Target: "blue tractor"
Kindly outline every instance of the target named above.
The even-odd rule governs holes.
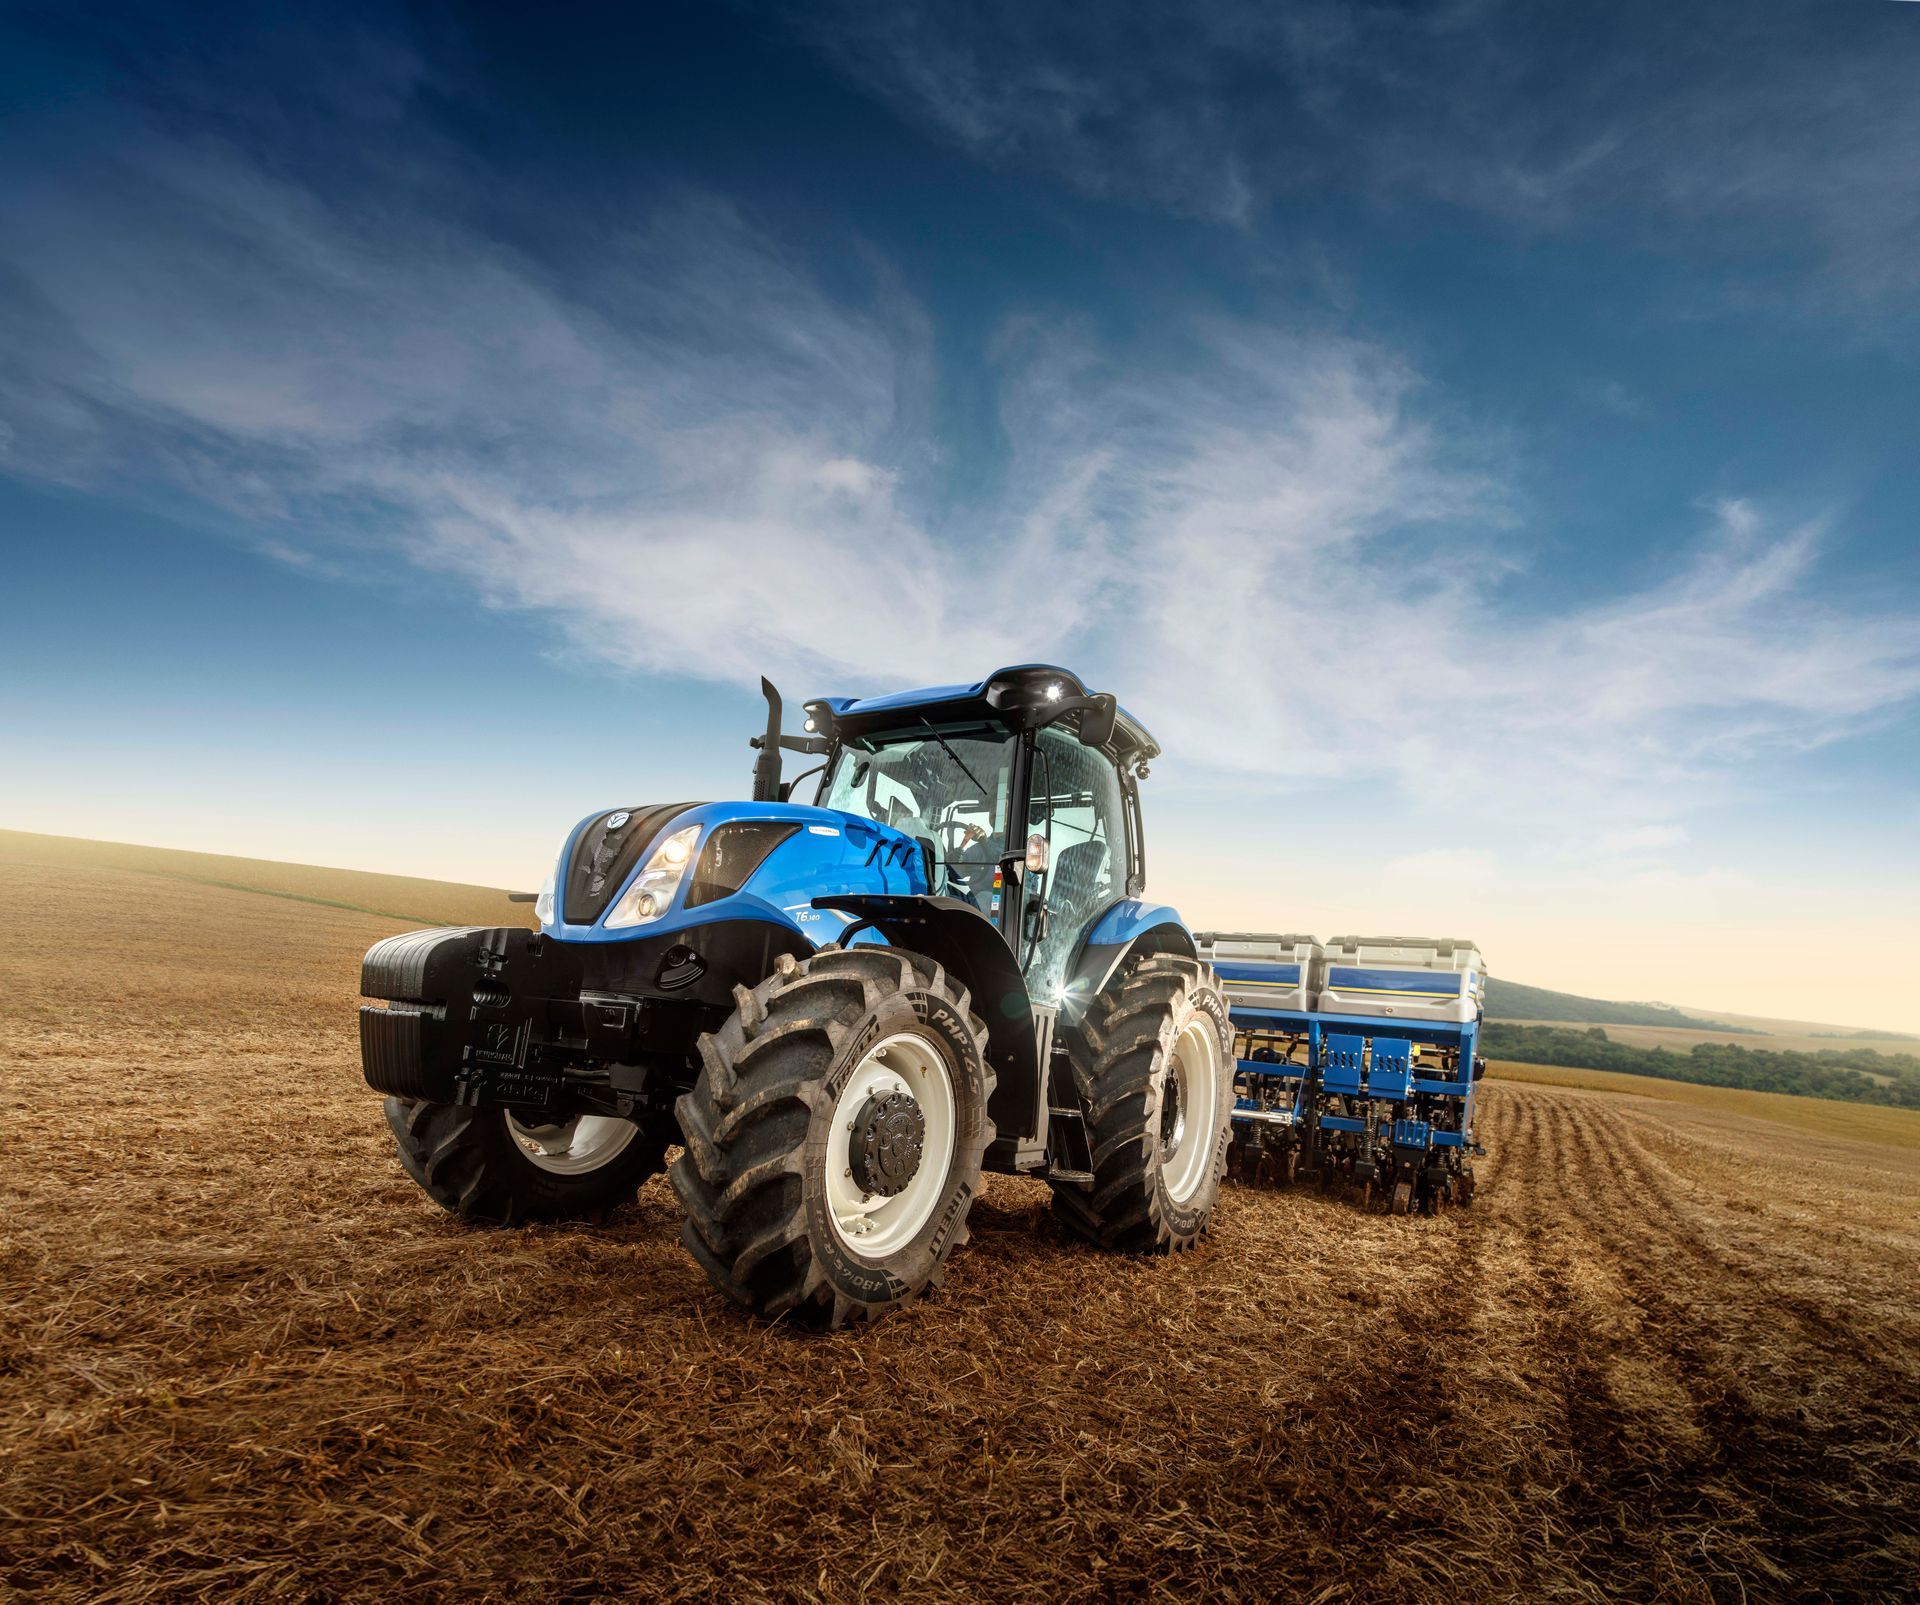
[[[1160,749],[1116,701],[1058,667],[1026,664],[966,685],[806,704],[805,735],[786,735],[772,685],[751,801],[619,806],[584,819],[569,835],[537,907],[539,928],[433,929],[382,940],[365,957],[360,1034],[365,1078],[385,1099],[403,1166],[439,1204],[477,1225],[597,1217],[667,1165],[686,1216],[682,1240],[719,1290],[756,1315],[833,1322],[874,1317],[937,1286],[986,1171],[1044,1179],[1063,1225],[1104,1248],[1146,1254],[1190,1249],[1206,1229],[1226,1164],[1234,1073],[1227,1002],[1175,911],[1148,903],[1138,783]],[[783,750],[819,758],[814,803],[797,803],[781,774]]]

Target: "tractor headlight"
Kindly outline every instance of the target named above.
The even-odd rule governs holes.
[[[537,922],[543,927],[552,923],[554,916],[557,879],[555,870],[550,869],[535,900],[535,911]]]
[[[626,928],[649,923],[661,917],[671,905],[692,861],[700,827],[696,824],[674,832],[655,847],[640,874],[604,919],[606,928]]]

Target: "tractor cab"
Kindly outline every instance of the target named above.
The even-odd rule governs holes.
[[[827,699],[806,704],[807,728],[828,753],[816,804],[899,829],[919,844],[931,892],[965,902],[999,928],[1034,998],[1051,1002],[1067,981],[1069,965],[1097,917],[1144,888],[1144,865],[1137,783],[1160,748],[1111,695],[1090,693],[1071,672],[1045,664],[1005,669],[974,685],[940,687],[870,699]]]

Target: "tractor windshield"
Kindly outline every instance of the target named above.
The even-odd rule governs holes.
[[[1000,897],[994,874],[1005,853],[1014,742],[1010,733],[995,727],[935,730],[925,725],[894,734],[861,738],[843,746],[819,799],[819,805],[886,824],[922,842],[931,867],[930,883],[936,893],[963,898],[998,920]]]

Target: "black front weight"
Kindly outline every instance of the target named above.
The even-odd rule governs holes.
[[[579,1034],[580,986],[578,959],[561,945],[516,928],[456,928],[407,933],[375,944],[363,961],[362,994],[388,1002],[360,1010],[363,1074],[374,1091],[440,1103],[508,1102],[533,1108],[549,1107],[560,1090],[561,1061],[589,1045]]]

